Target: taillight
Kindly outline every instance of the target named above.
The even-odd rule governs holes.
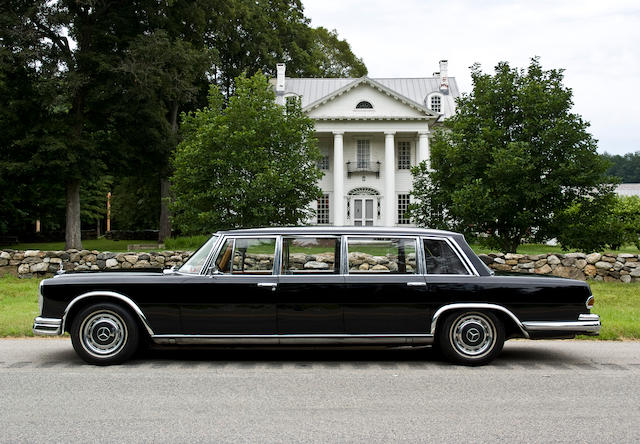
[[[593,295],[591,297],[590,295],[586,301],[586,308],[590,310],[593,308],[595,301],[595,299]]]

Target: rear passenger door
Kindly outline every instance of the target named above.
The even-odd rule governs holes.
[[[344,315],[346,332],[350,334],[428,334],[428,329],[430,312],[427,297],[425,276],[421,272],[422,268],[417,237],[393,237],[347,236],[347,246],[348,274],[346,278],[348,292],[344,301]]]
[[[341,240],[339,236],[295,236],[282,236],[282,261],[277,291],[278,301],[277,314],[279,334],[301,334],[305,335],[344,334],[344,327],[342,303],[346,293],[344,276],[340,274],[340,260]]]

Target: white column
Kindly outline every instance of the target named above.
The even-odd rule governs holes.
[[[344,171],[343,148],[343,132],[334,132],[334,145],[333,168],[333,224],[336,226],[340,226],[344,225]]]
[[[418,131],[418,154],[417,158],[419,164],[424,161],[427,161],[427,167],[430,168],[430,164],[429,139],[429,130],[425,131]]]
[[[396,212],[395,203],[396,199],[395,192],[395,149],[394,136],[395,132],[385,132],[385,151],[384,174],[384,222],[385,226],[394,226],[396,221]]]

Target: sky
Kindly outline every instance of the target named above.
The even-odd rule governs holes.
[[[565,70],[565,85],[573,90],[574,111],[591,123],[590,131],[598,141],[598,151],[619,154],[640,151],[640,0],[595,1],[591,0],[485,0],[481,1],[463,0],[303,0],[306,15],[313,25],[337,30],[339,36],[349,42],[354,53],[363,59],[371,77],[427,77],[439,70],[438,60],[449,60],[449,77],[455,77],[462,92],[471,92],[470,66],[477,61],[485,72],[493,73],[494,66],[501,61],[508,61],[510,65],[525,68],[532,56],[539,56],[543,69],[560,68]]]

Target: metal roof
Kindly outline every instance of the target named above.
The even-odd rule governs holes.
[[[295,94],[301,97],[301,104],[303,108],[359,80],[358,78],[291,78],[287,77],[285,83],[285,94]],[[423,78],[371,78],[377,82],[400,95],[405,97],[423,106],[428,95],[435,92],[439,92],[440,81],[440,77],[427,77]],[[448,77],[449,85],[449,95],[455,98],[459,96],[459,91],[455,77]],[[443,110],[448,115],[448,110]]]

